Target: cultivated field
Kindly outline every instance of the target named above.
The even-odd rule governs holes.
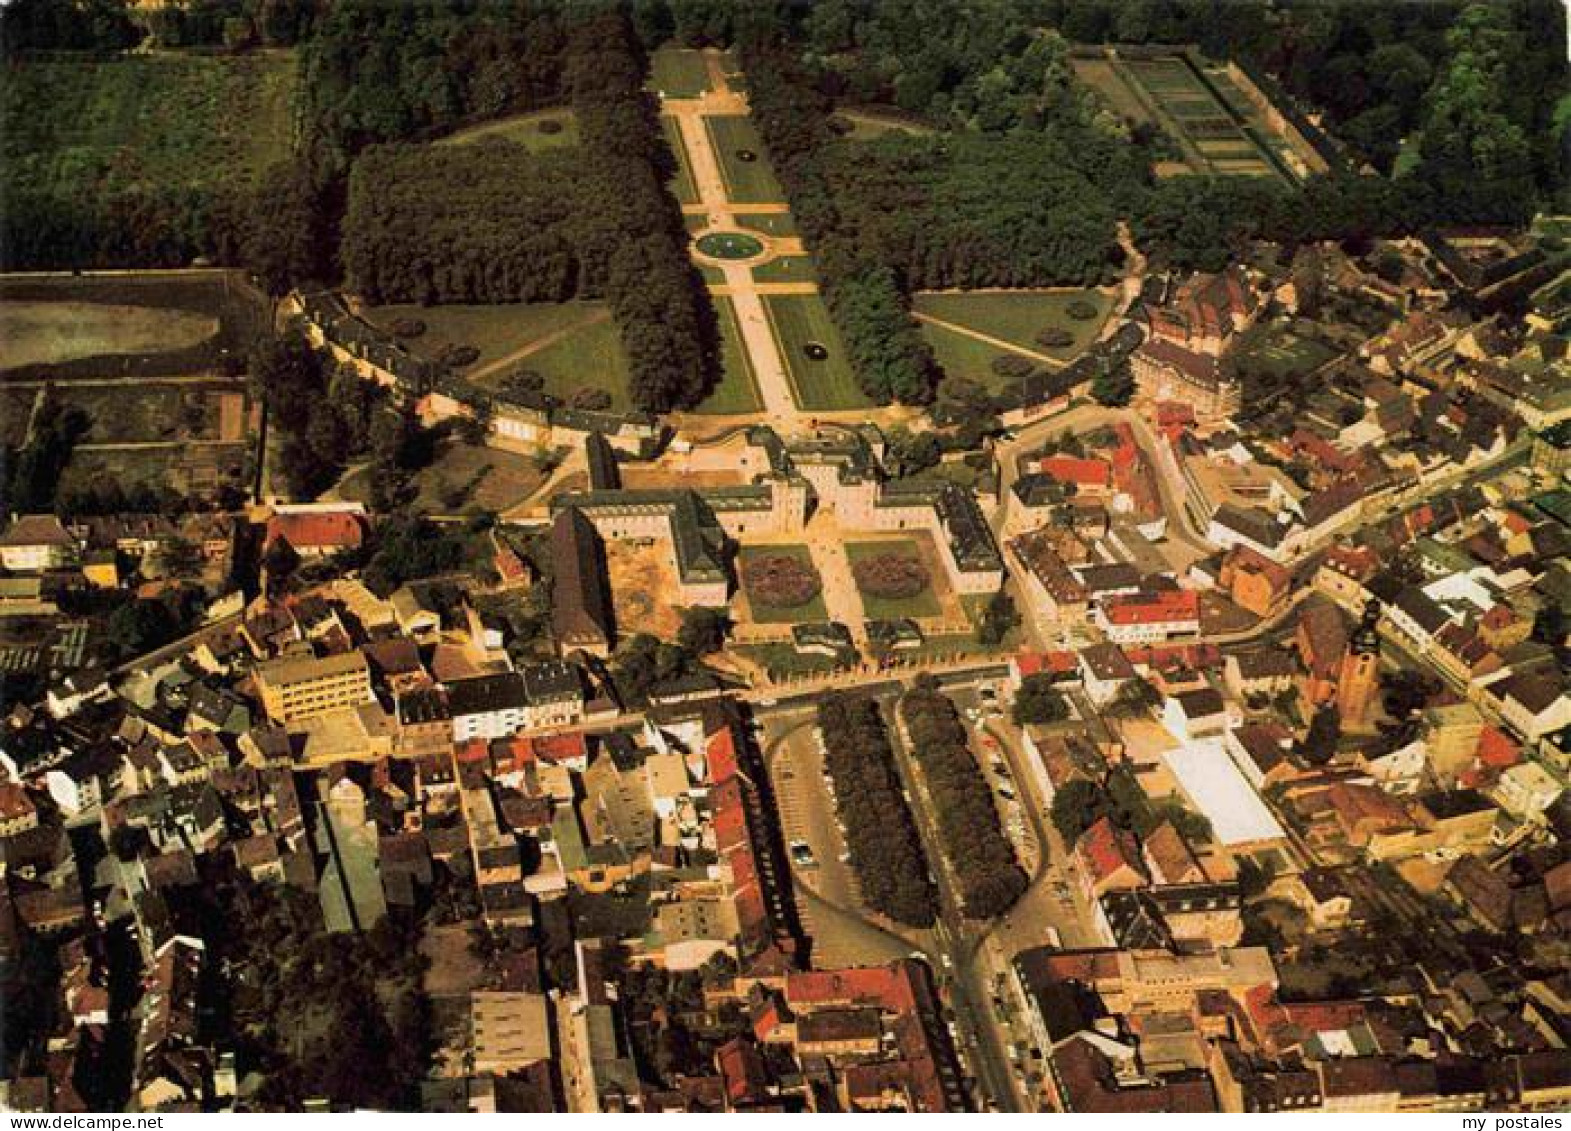
[[[71,302],[23,302],[0,302],[0,368],[57,364],[85,358],[156,352],[162,349],[185,350],[208,340],[219,332],[218,318],[206,314],[155,307]]]
[[[650,86],[661,95],[671,98],[695,98],[711,89],[708,70],[703,54],[697,50],[666,47],[656,51],[651,58]]]
[[[763,299],[799,407],[805,410],[838,410],[871,407],[872,403],[857,384],[843,344],[823,301],[818,295],[770,295]],[[822,360],[810,357],[807,349],[815,344],[828,351]]]
[[[153,272],[119,275],[13,275],[0,279],[0,371],[7,380],[67,380],[142,376],[163,378],[209,372],[240,361],[269,320],[266,300],[229,272]]]
[[[416,504],[420,509],[439,514],[505,510],[521,502],[537,489],[546,477],[534,459],[520,454],[464,444],[450,438],[445,441],[432,464],[420,471],[416,478],[419,494]],[[363,469],[345,477],[337,491],[344,499],[369,502],[369,477]]]
[[[842,108],[833,115],[832,123],[845,139],[857,141],[873,140],[891,133],[922,135],[934,133],[931,126],[908,118],[897,110],[888,110],[872,108]]]
[[[243,426],[237,435],[234,428],[243,422],[243,413],[222,410],[225,398],[244,400],[243,388],[237,384],[137,384],[133,385],[113,384],[98,385],[64,384],[55,387],[51,396],[62,408],[73,407],[83,410],[91,423],[81,442],[89,444],[122,444],[198,442],[243,442]],[[221,422],[226,414],[231,424],[227,436],[221,430]]]
[[[24,438],[38,391],[32,388],[9,388],[0,386],[0,443],[12,446],[19,445]]]
[[[576,146],[580,140],[577,120],[572,110],[562,108],[543,110],[484,123],[464,129],[437,141],[437,145],[462,145],[484,140],[501,139],[521,145],[531,152],[538,152]]]
[[[720,166],[728,197],[733,203],[783,202],[785,195],[770,164],[765,147],[750,118],[739,115],[705,117],[705,122]],[[743,153],[753,154],[753,160],[744,159]]]
[[[268,52],[236,57],[169,53],[104,57],[63,53],[8,62],[5,81],[0,88],[0,195],[20,190],[49,192],[65,200],[104,199],[126,190],[250,187],[268,165],[288,155],[291,147],[292,105],[296,71],[292,52]]]
[[[1176,51],[1169,55],[1074,58],[1073,67],[1080,80],[1095,89],[1113,110],[1135,122],[1151,123],[1164,131],[1178,147],[1182,156],[1158,172],[1291,178],[1277,152],[1286,149],[1286,141],[1273,133],[1244,95],[1221,68],[1198,68],[1188,56]]]

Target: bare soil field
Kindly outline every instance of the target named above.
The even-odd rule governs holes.
[[[621,635],[645,632],[667,639],[674,638],[682,622],[678,610],[667,598],[676,592],[677,584],[667,548],[659,543],[649,546],[636,546],[627,542],[618,541],[607,543],[607,563],[616,626]]]

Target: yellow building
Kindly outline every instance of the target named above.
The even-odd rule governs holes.
[[[365,658],[359,651],[320,658],[310,657],[286,657],[262,664],[257,668],[256,679],[264,708],[270,720],[286,725],[359,705],[371,698],[370,670]]]

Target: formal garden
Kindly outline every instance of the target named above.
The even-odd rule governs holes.
[[[849,543],[846,549],[866,617],[871,620],[935,617],[942,613],[941,605],[932,585],[930,573],[917,544],[910,540]]]
[[[799,545],[746,548],[742,550],[740,564],[741,581],[754,621],[760,623],[802,623],[827,619],[827,613],[822,594],[822,581],[807,547]]]

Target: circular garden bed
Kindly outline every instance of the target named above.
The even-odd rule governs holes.
[[[696,245],[700,252],[713,258],[728,260],[742,260],[754,258],[762,254],[765,249],[763,243],[753,236],[738,232],[718,232],[703,236],[697,240]]]
[[[821,580],[816,570],[810,563],[789,555],[774,554],[750,557],[743,565],[743,582],[751,600],[757,603],[777,608],[795,608],[808,604],[817,597],[821,589]]]
[[[918,557],[890,552],[854,561],[852,568],[857,587],[866,595],[880,599],[897,600],[913,598],[928,588],[930,579],[926,569]]]

